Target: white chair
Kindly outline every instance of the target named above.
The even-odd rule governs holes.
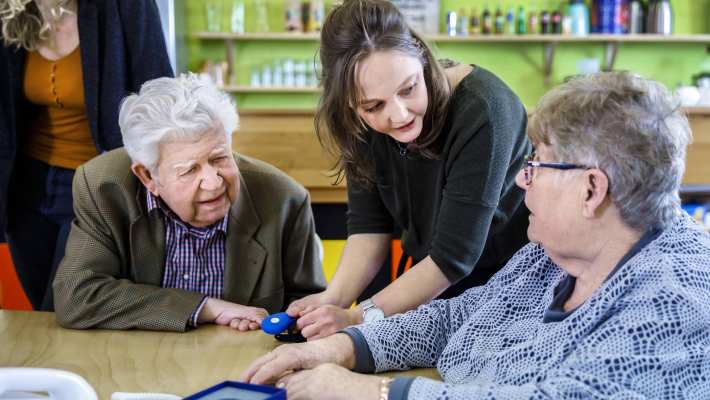
[[[97,394],[84,378],[71,372],[56,369],[36,368],[0,368],[0,400],[50,399],[55,400],[97,400]]]

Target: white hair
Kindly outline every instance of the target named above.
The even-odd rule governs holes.
[[[181,139],[197,139],[218,124],[222,127],[230,149],[232,132],[238,127],[238,117],[236,108],[229,95],[217,89],[208,78],[189,73],[173,78],[158,78],[145,82],[138,93],[127,96],[122,102],[119,113],[119,123],[125,148],[132,161],[144,165],[151,171],[155,171],[159,161],[161,143]]]

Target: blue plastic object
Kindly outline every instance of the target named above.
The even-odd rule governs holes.
[[[277,334],[282,332],[288,329],[295,323],[296,319],[290,316],[285,312],[280,312],[268,316],[263,320],[261,325],[263,331],[269,334]]]
[[[287,400],[286,390],[267,386],[249,384],[231,381],[225,381],[221,383],[184,398],[184,400],[219,400],[223,399],[246,400]]]

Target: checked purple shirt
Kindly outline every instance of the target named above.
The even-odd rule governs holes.
[[[210,226],[202,228],[193,227],[185,223],[176,215],[161,201],[151,193],[147,192],[147,208],[149,213],[156,209],[162,212],[166,228],[166,258],[162,286],[166,288],[174,288],[203,293],[205,297],[189,319],[192,326],[197,326],[197,318],[208,297],[220,299],[223,297],[224,281],[226,235],[229,213],[220,221]]]

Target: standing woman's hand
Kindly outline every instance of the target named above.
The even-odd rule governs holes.
[[[303,336],[310,341],[326,337],[331,335],[347,327],[358,324],[362,322],[362,313],[359,307],[349,309],[345,309],[334,305],[323,305],[304,314],[297,321],[297,326]]]
[[[292,317],[300,317],[310,312],[323,305],[333,305],[337,304],[335,297],[330,294],[326,289],[325,291],[307,296],[292,302],[286,310],[287,314]]]

